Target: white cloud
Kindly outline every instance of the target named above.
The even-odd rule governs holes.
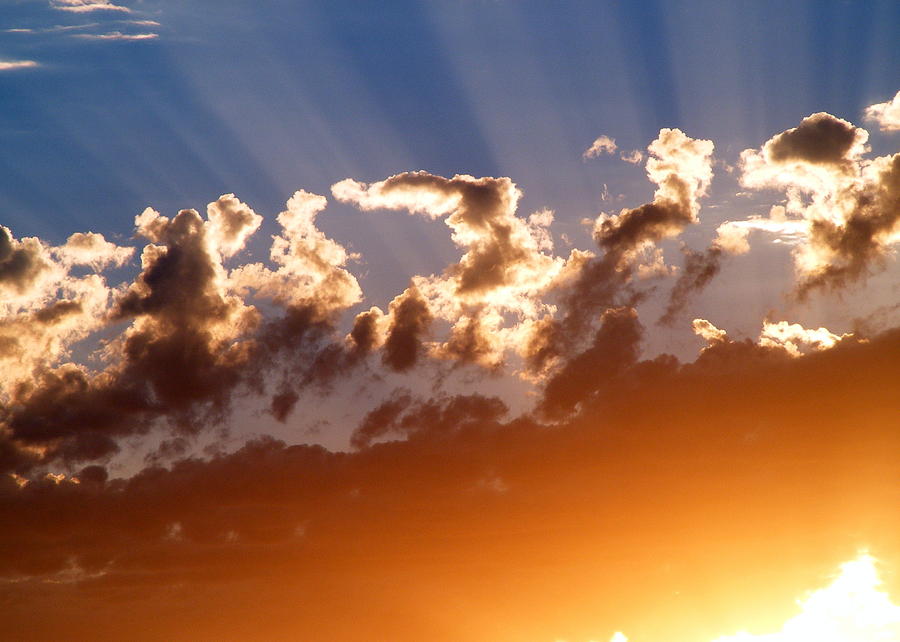
[[[603,154],[612,154],[616,151],[617,147],[614,139],[604,135],[597,137],[591,145],[583,154],[583,158],[587,159],[591,158],[595,158]]]
[[[35,68],[41,65],[35,61],[29,60],[15,60],[13,61],[0,61],[0,71],[8,71],[31,68]]]
[[[876,122],[882,131],[900,131],[900,92],[899,90],[892,100],[881,103],[871,105],[865,111],[865,118]]]
[[[71,36],[80,39],[91,40],[122,41],[135,41],[155,39],[159,37],[157,33],[125,34],[118,31],[113,32],[104,34],[79,34]]]
[[[620,154],[620,158],[624,161],[631,164],[640,164],[644,158],[644,154],[639,150],[633,150],[629,152],[624,152],[624,151]]]
[[[115,11],[119,12],[130,13],[131,9],[123,6],[114,4],[108,0],[51,0],[50,6],[55,9],[75,13],[86,13],[96,11]]]

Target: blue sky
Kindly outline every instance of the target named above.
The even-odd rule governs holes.
[[[344,176],[374,181],[401,170],[422,168],[439,174],[509,175],[525,189],[527,205],[556,207],[562,220],[595,214],[599,183],[648,190],[641,171],[612,162],[583,163],[579,152],[602,132],[631,148],[643,148],[662,126],[679,126],[691,135],[713,139],[725,158],[797,123],[799,117],[822,110],[857,121],[863,106],[887,99],[896,91],[900,66],[900,7],[894,2],[640,2],[386,2],[376,10],[370,2],[244,2],[131,2],[132,12],[67,13],[39,1],[2,3],[0,21],[6,29],[101,23],[76,33],[157,33],[157,39],[138,41],[75,39],[75,31],[0,34],[0,58],[37,61],[39,67],[0,74],[3,179],[0,196],[5,221],[24,234],[56,235],[87,228],[129,233],[130,217],[149,203],[165,211],[201,205],[221,193],[234,192],[263,211],[275,212],[295,188],[321,192]],[[121,20],[153,20],[158,26],[125,25]]]

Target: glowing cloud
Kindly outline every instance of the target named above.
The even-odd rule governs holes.
[[[158,34],[154,33],[125,34],[119,31],[116,31],[104,34],[76,34],[71,37],[86,40],[111,41],[133,41],[150,40],[158,38]]]
[[[641,163],[644,158],[644,154],[639,150],[634,150],[627,152],[623,152],[620,154],[620,158],[627,163],[636,165]]]
[[[892,100],[881,103],[871,105],[865,111],[865,118],[873,121],[877,123],[882,131],[900,131],[900,92],[899,90]]]
[[[39,67],[40,65],[36,61],[30,60],[15,60],[13,61],[0,61],[0,72],[5,71],[9,71]]]
[[[540,299],[563,268],[565,261],[548,253],[553,247],[548,228],[553,220],[552,210],[541,210],[524,219],[515,215],[521,193],[511,179],[457,175],[449,179],[424,172],[407,172],[369,185],[348,178],[332,186],[332,192],[338,200],[354,203],[362,210],[403,209],[435,219],[446,216],[445,223],[451,229],[453,241],[465,251],[458,262],[447,267],[441,275],[417,276],[412,279],[414,288],[394,300],[386,321],[393,329],[400,330],[393,316],[402,312],[406,321],[402,326],[416,331],[393,336],[421,337],[431,316],[447,319],[452,325],[449,338],[430,347],[433,356],[479,363],[491,367],[499,365],[506,349],[522,349],[521,334],[526,326],[552,309]],[[504,325],[504,313],[514,313],[521,322]],[[396,363],[406,369],[415,362],[402,359]],[[398,346],[389,336],[386,347]],[[403,354],[414,354],[404,349]]]
[[[85,13],[97,11],[112,11],[130,13],[131,9],[127,7],[115,4],[109,0],[51,0],[50,6],[55,9],[75,13]]]
[[[600,155],[607,154],[613,154],[618,149],[614,139],[605,135],[601,135],[593,141],[591,145],[583,154],[583,158],[587,159],[599,157]]]
[[[658,186],[652,202],[633,209],[626,209],[615,215],[600,215],[594,225],[594,239],[603,250],[630,259],[635,252],[659,240],[677,235],[688,225],[696,222],[700,207],[698,201],[706,192],[712,179],[712,155],[714,147],[712,141],[689,138],[679,129],[661,129],[658,138],[647,147],[650,157],[646,164],[647,176]]]
[[[768,217],[752,216],[742,221],[727,221],[718,227],[716,237],[708,253],[743,254],[750,250],[748,240],[751,230],[774,234],[776,242],[792,244],[796,272],[798,277],[797,293],[802,299],[815,289],[838,289],[864,279],[884,264],[900,234],[900,154],[866,160],[868,133],[844,120],[820,111],[805,118],[798,126],[774,136],[758,150],[748,149],[741,153],[741,185],[752,190],[783,189],[786,197],[784,203],[772,207]]]
[[[894,604],[888,594],[879,590],[880,582],[874,557],[862,553],[857,559],[841,565],[841,574],[828,586],[815,591],[799,602],[801,613],[787,621],[780,632],[757,635],[744,632],[718,638],[712,642],[893,642],[900,640],[900,605]]]
[[[761,346],[776,347],[784,349],[792,356],[799,356],[803,353],[803,349],[820,350],[825,350],[833,347],[844,338],[852,336],[848,334],[837,335],[822,327],[815,329],[808,329],[798,324],[790,324],[785,321],[774,323],[765,321],[757,343]]]

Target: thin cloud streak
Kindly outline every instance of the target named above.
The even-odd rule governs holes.
[[[109,0],[51,0],[51,7],[58,10],[74,13],[87,13],[99,11],[110,11],[127,13],[131,13],[131,9],[121,5],[117,5]]]
[[[76,34],[69,37],[86,40],[114,41],[137,41],[157,39],[159,35],[155,33],[127,34],[117,31],[103,34]]]
[[[0,72],[5,71],[10,71],[40,67],[40,63],[32,60],[16,60],[12,61],[0,61]]]

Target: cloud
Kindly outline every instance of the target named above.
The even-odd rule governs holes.
[[[283,231],[273,238],[269,259],[278,266],[274,271],[260,263],[247,264],[234,269],[229,276],[231,283],[240,291],[253,290],[257,297],[271,299],[279,303],[315,307],[323,317],[351,306],[361,300],[362,293],[356,278],[343,267],[356,257],[335,241],[326,237],[315,225],[316,218],[327,206],[326,198],[300,189],[287,201],[287,209],[278,215],[277,220]],[[250,232],[243,231],[240,238],[245,238]]]
[[[776,188],[785,190],[787,198],[782,215],[768,221],[752,218],[744,222],[728,222],[720,229],[727,234],[731,250],[745,251],[746,230],[755,229],[792,234],[797,243],[793,253],[798,277],[797,294],[803,299],[816,289],[839,289],[864,279],[886,261],[890,247],[900,238],[898,201],[899,197],[900,155],[865,159],[867,132],[843,120],[825,113],[818,113],[805,118],[798,127],[777,135],[764,144],[760,150],[745,150],[741,155],[741,184],[750,189]]]
[[[57,25],[50,27],[34,29],[35,28],[24,28],[6,29],[5,32],[10,33],[27,33],[32,34],[55,33],[86,29],[97,27],[101,23],[83,23],[85,24],[67,25]]]
[[[155,33],[126,34],[118,31],[101,34],[74,34],[70,37],[87,40],[108,41],[139,41],[157,39],[159,36]]]
[[[593,143],[586,149],[582,155],[584,159],[596,158],[605,154],[614,154],[617,149],[617,146],[614,139],[605,135],[601,135],[593,141]]]
[[[593,238],[603,253],[601,257],[573,252],[562,276],[560,286],[565,316],[552,334],[554,340],[550,344],[532,341],[530,345],[538,349],[533,354],[543,356],[537,363],[543,364],[552,359],[551,345],[556,345],[555,349],[571,353],[589,332],[594,316],[605,309],[621,306],[634,306],[644,295],[631,284],[634,272],[641,278],[669,272],[654,245],[661,240],[679,235],[688,225],[698,222],[699,200],[706,192],[712,179],[712,155],[714,147],[712,141],[690,138],[679,129],[661,129],[658,137],[648,147],[649,157],[646,168],[649,179],[657,185],[653,201],[631,209],[623,209],[617,214],[601,214],[594,223]]]
[[[423,302],[430,316],[447,320],[452,326],[449,340],[430,346],[431,354],[440,358],[475,362],[492,368],[502,362],[505,352],[520,350],[519,338],[527,324],[549,311],[541,298],[564,268],[565,261],[549,254],[553,247],[548,228],[554,218],[551,210],[542,210],[522,219],[516,212],[521,193],[509,178],[455,176],[449,179],[424,172],[408,172],[368,185],[347,178],[331,187],[337,200],[354,203],[363,210],[403,209],[435,219],[444,217],[454,243],[465,251],[457,262],[447,267],[441,275],[419,276],[413,278],[417,301]],[[517,322],[509,325],[504,318],[516,314]],[[423,308],[418,317],[425,318]]]
[[[892,132],[895,131],[900,131],[900,92],[898,92],[892,100],[882,103],[874,104],[866,108],[865,113],[865,118],[877,123],[882,131]]]
[[[131,9],[121,5],[117,5],[109,0],[51,0],[50,5],[52,8],[63,11],[75,13],[85,13],[97,11],[109,11],[130,13]]]
[[[248,386],[262,392],[283,365],[277,409],[282,418],[291,408],[285,403],[299,386],[326,382],[343,368],[354,367],[372,345],[347,345],[330,338],[332,314],[358,300],[359,292],[355,279],[339,267],[348,258],[345,250],[315,229],[314,216],[325,205],[322,197],[298,191],[278,219],[284,231],[273,240],[272,256],[279,269],[273,270],[252,264],[228,272],[222,262],[238,253],[263,219],[230,193],[209,204],[205,221],[195,210],[183,210],[172,219],[148,208],[134,219],[137,233],[149,241],[141,253],[142,271],[132,283],[111,290],[98,272],[127,262],[134,249],[118,247],[95,233],[74,233],[63,246],[50,247],[36,239],[16,240],[6,228],[0,228],[0,286],[7,289],[0,329],[0,360],[7,360],[0,420],[7,457],[0,465],[20,470],[59,459],[70,461],[101,458],[117,451],[119,436],[143,433],[162,420],[181,433],[193,433],[224,418],[236,390]],[[100,353],[106,365],[97,371],[66,360],[69,345],[101,329],[125,322],[127,326],[107,339]],[[243,299],[251,293],[276,299],[282,310],[264,321],[259,311]],[[70,269],[81,266],[96,272],[82,277],[71,276]],[[353,340],[367,341],[363,326],[354,330]]]
[[[447,436],[451,431],[464,430],[469,426],[476,426],[497,421],[509,411],[507,407],[501,400],[476,394],[434,398],[426,400],[415,400],[407,390],[396,390],[390,398],[365,415],[351,437],[351,445],[358,449],[368,447],[376,440],[391,436],[409,439],[427,439],[431,434]]]
[[[701,253],[687,248],[681,249],[684,256],[684,266],[671,291],[667,305],[663,314],[658,321],[663,325],[672,325],[693,294],[702,290],[720,272],[723,249],[715,243]]]
[[[626,368],[637,361],[643,329],[638,321],[636,311],[630,308],[607,309],[602,315],[601,324],[588,348],[567,361],[564,366],[549,379],[544,389],[544,395],[538,407],[538,413],[550,418],[565,416],[578,408],[580,404],[589,403],[596,392],[604,387]],[[603,363],[603,372],[596,372],[596,366]]]
[[[833,349],[839,342],[854,338],[853,333],[838,335],[823,327],[808,329],[799,324],[791,324],[786,321],[772,322],[764,320],[756,345],[764,349],[777,349],[792,357],[798,357],[811,352]],[[731,342],[726,332],[718,328],[705,319],[694,319],[692,325],[694,333],[706,340],[709,346],[727,345]]]
[[[647,147],[650,154],[646,167],[648,177],[658,186],[652,202],[633,209],[625,209],[614,215],[603,215],[597,219],[594,229],[594,237],[598,245],[608,253],[626,257],[641,247],[678,234],[689,224],[696,222],[699,209],[698,199],[706,193],[712,178],[712,162],[713,142],[706,140],[692,139],[677,129],[661,129],[659,137]]]
[[[483,641],[503,613],[511,614],[505,639],[552,639],[574,620],[593,626],[607,621],[654,639],[713,639],[695,618],[647,617],[646,612],[665,613],[677,585],[679,612],[706,612],[711,585],[720,599],[764,612],[769,600],[790,602],[798,579],[843,557],[859,536],[875,547],[889,543],[898,526],[894,501],[893,371],[900,345],[896,331],[861,342],[849,337],[828,349],[792,358],[784,349],[719,338],[694,364],[680,364],[672,358],[637,361],[628,353],[636,323],[632,312],[620,311],[606,317],[606,335],[580,365],[586,381],[564,407],[581,409],[571,419],[547,428],[522,416],[506,421],[500,401],[478,396],[419,398],[401,391],[375,407],[357,428],[357,450],[342,453],[265,438],[250,441],[236,452],[148,467],[130,479],[114,479],[96,464],[76,471],[57,482],[37,477],[23,485],[11,477],[0,482],[0,547],[17,552],[0,559],[6,630],[42,638],[90,635],[114,639],[127,621],[153,637],[170,638],[187,629],[198,637],[288,637],[297,630],[314,630],[324,639],[350,639],[362,626],[373,639]],[[468,624],[461,631],[455,609],[445,620],[429,616],[435,603],[465,609]],[[483,492],[485,479],[502,479],[504,492]],[[748,606],[747,589],[761,601]],[[601,534],[607,555],[596,552]]]
[[[782,348],[792,356],[796,357],[802,354],[804,348],[814,350],[826,350],[832,348],[841,341],[853,335],[849,334],[837,335],[822,327],[815,329],[808,329],[798,324],[790,324],[786,321],[774,322],[765,321],[757,343],[762,346],[777,347]]]
[[[763,146],[763,152],[771,162],[778,164],[799,164],[843,166],[857,158],[864,152],[868,134],[863,130],[855,127],[850,123],[824,112],[819,112],[806,117],[798,127],[786,131],[774,137]]]
[[[640,164],[644,159],[644,154],[639,150],[632,150],[628,152],[624,152],[624,151],[620,154],[620,158],[624,161],[630,164]]]
[[[23,69],[36,68],[42,65],[38,62],[31,60],[15,60],[9,61],[0,61],[0,72],[7,71],[11,71]]]
[[[422,352],[422,341],[432,319],[431,311],[415,287],[411,287],[392,301],[389,307],[389,325],[384,343],[383,363],[394,371],[403,372],[412,368],[417,362]]]

